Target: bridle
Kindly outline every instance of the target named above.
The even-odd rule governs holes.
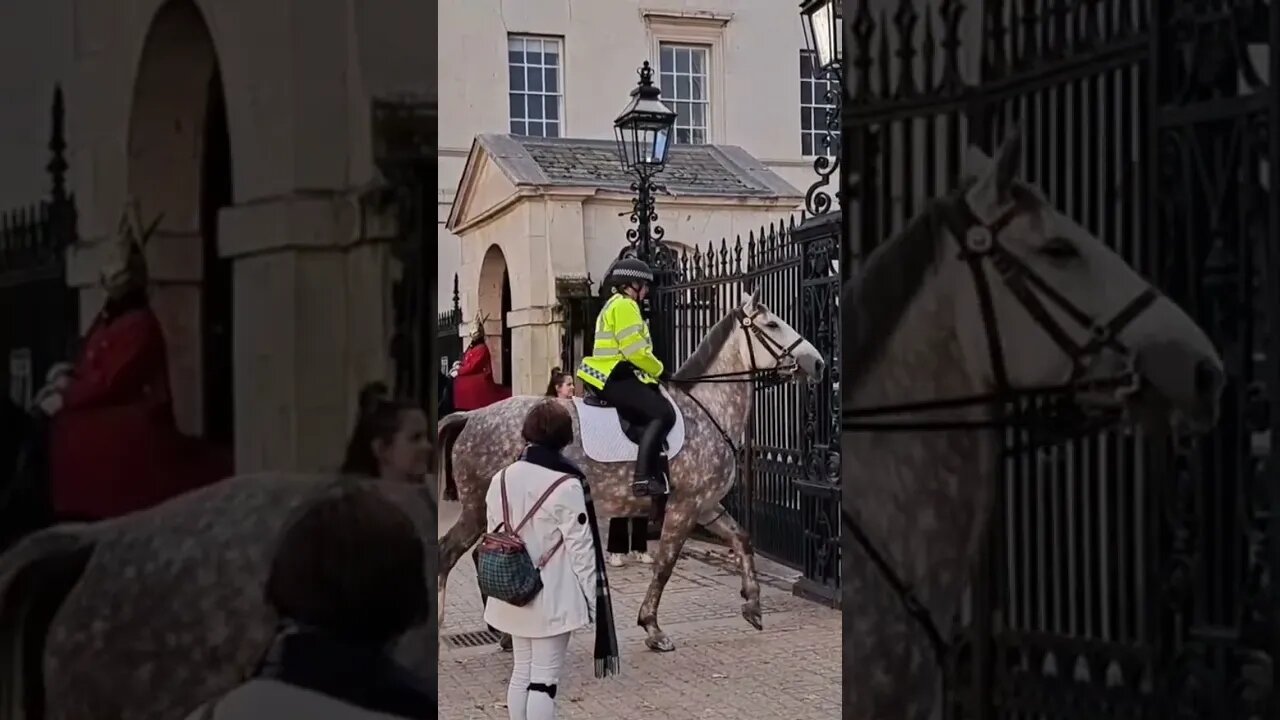
[[[930,431],[1034,426],[1045,421],[1043,416],[1007,412],[1011,403],[1021,398],[1050,396],[1064,401],[1081,392],[1105,390],[1127,395],[1140,388],[1135,355],[1117,337],[1160,297],[1150,285],[1109,320],[1100,323],[1056,290],[1000,241],[1000,234],[1020,212],[1016,203],[990,223],[983,223],[962,197],[942,205],[944,223],[959,245],[959,257],[969,268],[977,294],[995,385],[994,392],[956,398],[844,409],[842,427],[845,432]],[[1032,388],[1016,388],[1009,382],[1002,339],[993,301],[987,265],[1036,323],[1070,359],[1073,371],[1066,383]],[[849,513],[842,510],[842,522],[902,602],[905,610],[924,630],[932,646],[938,667],[944,667],[950,648],[929,611]],[[994,410],[991,419],[928,421],[867,421],[862,418],[964,408],[986,405]],[[1125,370],[1107,379],[1090,379],[1085,376],[1092,362],[1107,349],[1123,357]],[[1086,342],[1077,342],[1048,309],[1050,304],[1089,334]]]
[[[735,310],[738,327],[746,336],[750,368],[746,370],[672,379],[669,384],[680,388],[683,393],[692,400],[709,419],[736,456],[740,450],[716,418],[692,392],[688,385],[707,383],[753,383],[763,380],[764,387],[770,387],[787,382],[782,371],[799,366],[794,351],[806,340],[797,333],[797,339],[787,346],[767,335],[755,322],[765,311],[759,309],[749,314],[740,307]],[[760,368],[752,339],[756,339],[776,364],[770,368]],[[790,360],[789,364],[784,367],[784,362]]]

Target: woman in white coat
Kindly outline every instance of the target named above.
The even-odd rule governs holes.
[[[556,715],[556,695],[572,633],[595,621],[597,633],[594,657],[597,678],[618,672],[618,649],[605,570],[603,550],[588,487],[582,472],[560,454],[573,439],[572,421],[566,408],[556,400],[545,400],[531,409],[521,431],[529,444],[520,459],[494,478],[487,495],[488,530],[493,533],[504,521],[504,485],[509,518],[517,526],[527,517],[520,534],[532,559],[546,559],[541,571],[544,588],[528,603],[520,608],[491,597],[486,601],[485,622],[512,637],[513,669],[507,696],[510,720],[553,720]],[[540,506],[537,502],[554,486]]]

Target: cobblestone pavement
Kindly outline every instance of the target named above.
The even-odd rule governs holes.
[[[657,654],[645,649],[643,631],[633,624],[651,576],[650,568],[633,563],[609,571],[622,655],[623,675],[597,681],[590,670],[594,628],[575,633],[570,650],[570,667],[560,687],[560,716],[568,720],[652,720],[656,719],[701,720],[835,720],[840,717],[840,612],[793,596],[789,591],[794,572],[760,560],[765,631],[755,631],[740,616],[739,578],[724,548],[696,541],[688,543],[664,594],[658,621],[678,647],[673,653]],[[440,717],[444,720],[506,720],[505,695],[511,657],[492,644],[469,648],[465,634],[486,631],[470,556],[465,556],[449,577],[439,663]],[[450,528],[457,511],[447,505],[442,508],[440,528]]]

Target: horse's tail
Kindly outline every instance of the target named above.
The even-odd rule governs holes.
[[[445,482],[443,496],[445,500],[454,501],[458,500],[457,489],[453,474],[452,449],[457,438],[467,424],[469,413],[465,412],[457,412],[449,415],[439,421],[438,432],[438,444],[442,467],[441,475]]]
[[[0,557],[0,663],[5,669],[0,675],[0,717],[45,718],[46,687],[44,669],[47,636],[55,615],[82,575],[94,550],[94,544],[86,538],[62,528],[53,528],[30,535]]]

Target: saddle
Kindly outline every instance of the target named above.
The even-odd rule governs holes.
[[[632,443],[639,444],[649,420],[642,416],[617,408],[600,395],[597,389],[584,383],[585,391],[582,401],[586,406],[605,409],[615,409],[623,432]],[[664,438],[661,446],[664,453],[669,449],[668,440]]]

